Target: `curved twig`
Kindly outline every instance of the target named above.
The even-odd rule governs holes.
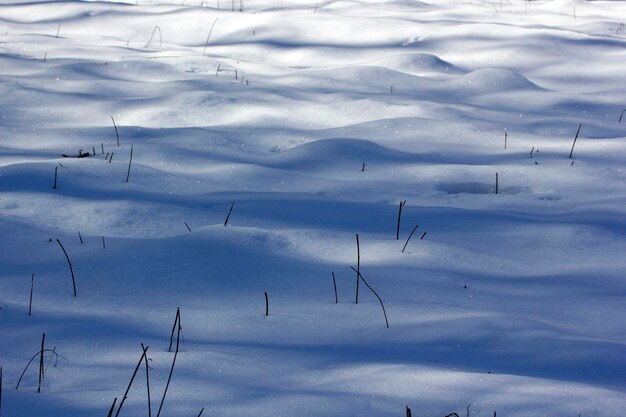
[[[203,57],[205,54],[206,50],[208,46],[208,43],[210,39],[212,32],[219,18],[216,18],[213,23],[210,30],[206,40],[203,52]]]
[[[405,250],[412,236],[416,230],[419,226],[420,225],[416,225],[408,237],[403,248],[401,252],[404,253]]]
[[[75,278],[73,268],[69,257],[65,249],[59,239],[58,238],[56,239],[64,254],[68,263],[71,274],[73,286],[74,296],[75,298],[77,295],[76,289]]]
[[[159,34],[159,47],[163,46],[162,45],[162,36],[161,29],[158,27],[160,26],[155,26],[155,28],[154,28],[151,36],[148,42],[145,46],[145,48],[148,48],[150,45],[157,30],[158,30]]]
[[[24,375],[27,370],[33,361],[40,355],[41,351],[37,351],[29,361],[18,380],[16,387],[16,390],[18,390]],[[58,361],[58,359],[59,355],[56,353],[55,349],[44,349],[44,353],[49,352],[53,354],[56,358],[57,359],[54,366],[55,368]]]
[[[365,284],[374,294],[378,299],[381,305],[384,315],[386,323],[386,327],[389,328],[389,326],[387,317],[384,305],[381,298],[380,297],[375,291],[364,279],[361,273],[351,266],[352,269],[357,273],[360,278]]]

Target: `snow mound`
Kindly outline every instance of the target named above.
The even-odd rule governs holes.
[[[435,55],[422,53],[417,53],[413,54],[407,54],[397,55],[376,61],[376,64],[385,67],[409,74],[414,75],[428,75],[451,74],[463,74],[464,71],[451,63],[444,60]]]
[[[510,70],[494,68],[486,68],[473,71],[457,78],[452,82],[457,87],[461,86],[464,90],[470,90],[480,92],[483,94],[517,90],[532,90],[537,91],[542,89],[522,75],[516,72]]]
[[[412,160],[412,155],[381,146],[371,141],[359,139],[337,138],[314,141],[292,148],[277,154],[271,159],[270,165],[279,168],[297,168],[301,170],[317,170],[347,164],[358,164],[369,161],[376,160],[378,164],[396,162],[407,162]]]

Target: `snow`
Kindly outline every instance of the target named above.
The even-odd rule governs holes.
[[[453,413],[475,416],[616,416],[626,407],[626,183],[623,170],[626,153],[626,87],[623,65],[626,60],[626,4],[622,1],[544,0],[520,1],[268,1],[226,2],[151,0],[123,1],[13,0],[0,3],[0,364],[3,372],[1,416],[105,416],[115,397],[120,401],[141,355],[141,343],[149,347],[152,415],[156,415],[174,355],[167,349],[177,306],[181,310],[182,341],[161,416],[223,416],[402,416],[408,404],[414,415],[443,416]],[[29,359],[39,350],[44,332],[47,346],[62,356],[47,368],[41,393],[37,393],[37,363],[27,370],[18,391],[14,388]],[[149,414],[143,366],[119,415],[140,416]],[[360,244],[360,271],[384,302],[391,328],[386,328],[379,302],[361,282],[355,305],[356,233]],[[69,253],[76,278],[77,298],[73,297],[71,274],[57,238]],[[396,240],[398,206],[403,200],[400,239]],[[32,273],[34,278],[32,316],[28,315]],[[403,254],[401,250],[414,225],[419,225]],[[339,303],[335,303],[331,272],[335,273]],[[269,316],[265,316],[264,291],[269,295]],[[581,130],[570,160],[569,156],[579,124]],[[96,155],[71,159],[82,150]],[[120,131],[118,147],[112,116]],[[126,183],[132,145],[132,166]]]

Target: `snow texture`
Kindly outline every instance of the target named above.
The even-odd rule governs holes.
[[[167,350],[177,307],[182,311],[180,348],[161,416],[208,416],[402,417],[407,404],[417,416],[469,415],[614,417],[626,410],[626,73],[626,2],[570,0],[389,0],[239,0],[7,0],[0,3],[0,360],[3,376],[1,417],[106,416],[115,397],[119,403],[146,344],[150,367],[151,413],[156,416],[175,353]],[[141,366],[119,416],[148,416],[145,369]],[[38,394],[38,360],[26,371],[18,391],[14,388],[29,359],[39,351],[43,332],[47,348],[59,353],[58,364],[48,351],[42,391]],[[384,302],[390,326],[387,330],[379,302],[361,281],[356,305],[357,233],[359,237],[360,272]],[[76,279],[76,298],[67,262],[57,238],[68,253]],[[331,272],[335,273],[339,304],[335,302]],[[27,315],[33,274],[32,316]],[[396,240],[399,206],[403,201],[399,236]],[[416,231],[402,253],[408,235],[417,224]],[[265,316],[265,291],[269,299],[269,316]]]

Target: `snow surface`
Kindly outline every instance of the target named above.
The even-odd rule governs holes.
[[[626,407],[626,116],[618,122],[626,104],[626,1],[541,0],[466,1],[332,0],[165,1],[5,0],[0,5],[0,363],[4,372],[0,416],[106,416],[114,398],[121,399],[145,344],[149,347],[152,416],[156,414],[174,354],[167,349],[177,306],[181,309],[183,339],[161,416],[211,416],[402,416],[407,404],[416,416],[466,415],[489,416],[618,416]],[[42,332],[61,358],[47,369],[41,394],[37,394],[37,365],[28,369],[18,391],[14,388],[27,362],[40,348]],[[120,416],[148,416],[144,368],[140,369]],[[355,304],[356,233],[361,249],[360,272],[384,301],[391,328],[387,329],[378,301],[361,282],[359,304]],[[78,296],[74,299],[69,269],[57,238],[65,245],[75,271]],[[395,238],[398,207],[404,200],[399,241]],[[336,275],[339,303],[335,304],[331,271]],[[33,315],[27,315],[34,272]],[[416,224],[420,224],[403,254],[402,247]],[[269,317],[265,317],[264,291],[269,295]],[[571,160],[569,154],[579,124],[580,131]],[[81,150],[97,155],[70,159]],[[119,148],[111,115],[119,126]],[[131,144],[134,158],[127,183]],[[228,226],[223,223],[234,200]]]

